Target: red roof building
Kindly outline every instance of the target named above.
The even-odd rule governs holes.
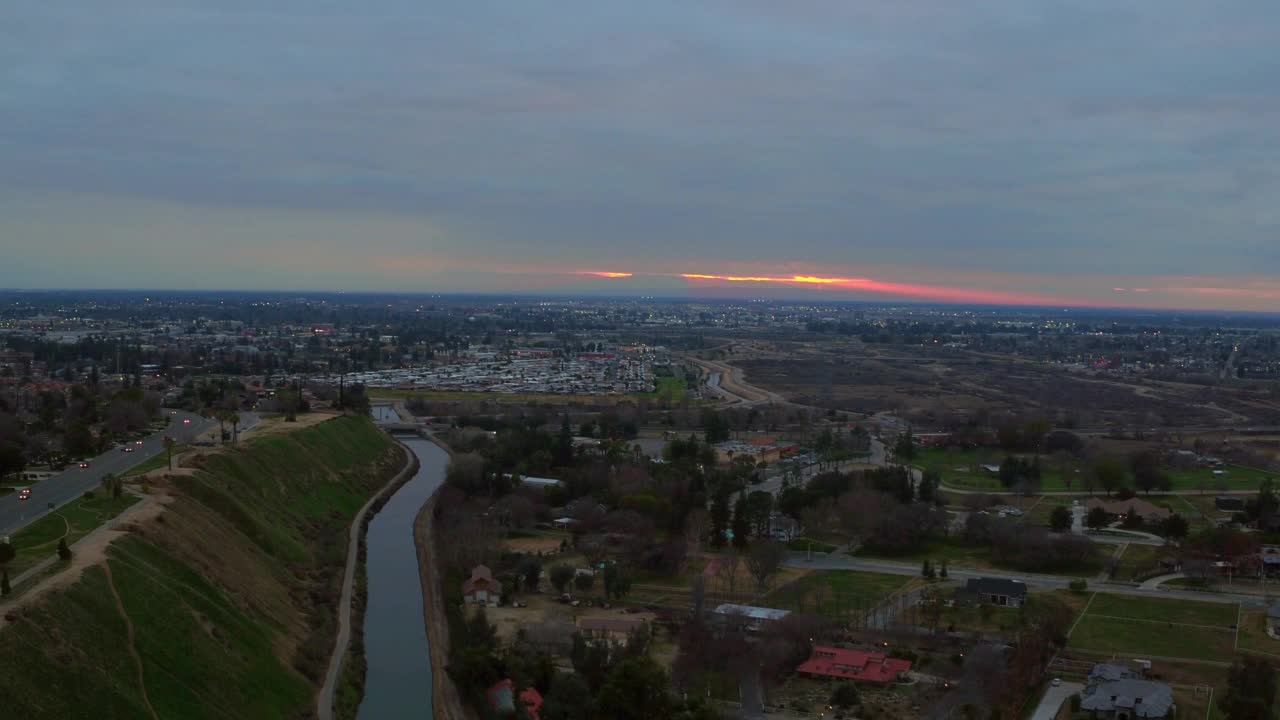
[[[815,646],[810,658],[797,668],[798,673],[810,676],[883,684],[890,683],[910,670],[913,665],[910,661],[888,657],[881,653],[853,650],[824,646]]]
[[[513,681],[509,678],[498,682],[487,691],[486,695],[493,710],[502,715],[515,713],[515,703],[513,695],[514,687]],[[530,687],[520,692],[519,700],[533,720],[539,720],[539,710],[544,701],[537,689]]]

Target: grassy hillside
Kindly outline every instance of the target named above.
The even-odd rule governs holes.
[[[209,457],[199,473],[175,479],[174,500],[165,514],[110,547],[106,566],[89,569],[79,582],[21,611],[14,622],[0,631],[0,715],[29,718],[147,718],[188,718],[292,718],[309,716],[336,629],[336,608],[350,519],[366,498],[395,472],[401,458],[388,439],[364,419],[340,418],[291,434],[265,437],[233,451]]]

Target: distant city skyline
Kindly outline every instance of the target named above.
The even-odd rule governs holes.
[[[1280,16],[1280,6],[1255,0],[1138,2],[999,0],[976,7],[936,0],[905,4],[736,1],[623,3],[573,0],[547,5],[478,1],[435,9],[405,0],[374,0],[356,5],[139,0],[107,11],[83,1],[12,0],[0,14],[0,288],[168,288],[783,297],[941,303],[1280,311]]]

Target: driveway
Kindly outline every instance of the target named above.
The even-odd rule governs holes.
[[[1081,692],[1085,687],[1079,683],[1064,682],[1058,686],[1050,686],[1032,716],[1030,720],[1054,720],[1063,704],[1073,695]]]

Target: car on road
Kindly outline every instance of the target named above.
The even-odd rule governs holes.
[[[172,415],[177,415],[178,411],[174,410],[171,410],[169,414]]]
[[[24,487],[19,490],[18,496],[20,501],[25,501],[29,499],[31,495],[32,489],[29,487]]]
[[[183,424],[189,425],[191,423],[190,419],[183,419]]]
[[[120,451],[126,453],[130,453],[134,451],[134,448],[129,446],[124,446],[120,448]]]
[[[1061,678],[1054,678],[1052,681],[1052,685],[1056,687],[1061,686],[1062,682]]]
[[[139,446],[144,444],[144,440],[140,439],[136,440],[135,440],[134,444]]]
[[[86,469],[90,467],[90,463],[87,461],[83,461],[79,462],[78,467],[82,469]]]

